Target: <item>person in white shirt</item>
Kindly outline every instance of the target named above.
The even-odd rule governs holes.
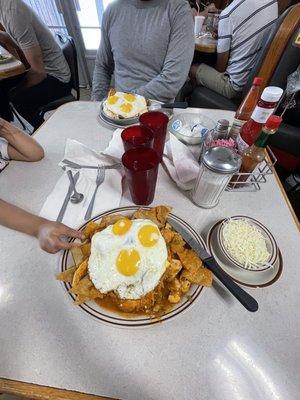
[[[35,237],[39,240],[40,246],[42,249],[50,253],[54,253],[62,249],[68,249],[77,244],[67,242],[63,239],[66,237],[84,239],[84,235],[80,232],[72,229],[58,222],[53,222],[27,212],[0,199],[0,225],[22,232]],[[44,156],[44,152],[42,148],[34,139],[6,121],[0,117],[0,160],[8,160],[12,159],[22,161],[32,162],[41,160]],[[1,186],[1,173],[0,175],[0,188]]]
[[[196,81],[198,85],[204,86],[228,98],[240,97],[242,90],[253,67],[254,67],[257,55],[261,49],[264,36],[278,17],[278,9],[277,0],[233,0],[230,5],[221,12],[218,29],[217,58],[215,68],[209,66],[205,64],[196,64],[191,67],[190,73],[190,77]]]

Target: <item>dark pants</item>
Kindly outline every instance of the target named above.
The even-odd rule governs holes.
[[[10,93],[7,89],[7,83],[3,90],[7,94],[9,101],[11,101],[13,105],[20,115],[25,119],[36,129],[43,123],[43,118],[39,115],[38,110],[43,106],[53,101],[69,95],[71,92],[71,83],[64,83],[53,77],[49,75],[38,84],[29,88],[23,89],[19,91],[14,91]],[[1,91],[1,82],[0,84],[0,95]],[[10,89],[15,86],[13,84]]]

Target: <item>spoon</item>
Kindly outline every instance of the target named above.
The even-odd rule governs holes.
[[[76,204],[77,204],[83,201],[84,195],[82,194],[77,192],[75,185],[74,178],[72,173],[71,170],[68,170],[67,173],[68,176],[71,184],[72,186],[73,192],[74,192],[70,198],[71,203]]]

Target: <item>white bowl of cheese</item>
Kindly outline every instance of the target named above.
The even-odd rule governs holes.
[[[220,225],[217,236],[218,243],[220,248],[231,264],[249,271],[262,271],[272,267],[278,255],[278,248],[275,240],[271,233],[259,222],[250,217],[244,216],[235,216],[224,220]]]

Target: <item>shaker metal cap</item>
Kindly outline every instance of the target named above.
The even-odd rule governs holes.
[[[241,158],[233,149],[222,147],[212,147],[205,152],[203,158],[203,164],[209,169],[215,172],[226,174],[232,174],[236,172],[240,169],[241,163]]]

